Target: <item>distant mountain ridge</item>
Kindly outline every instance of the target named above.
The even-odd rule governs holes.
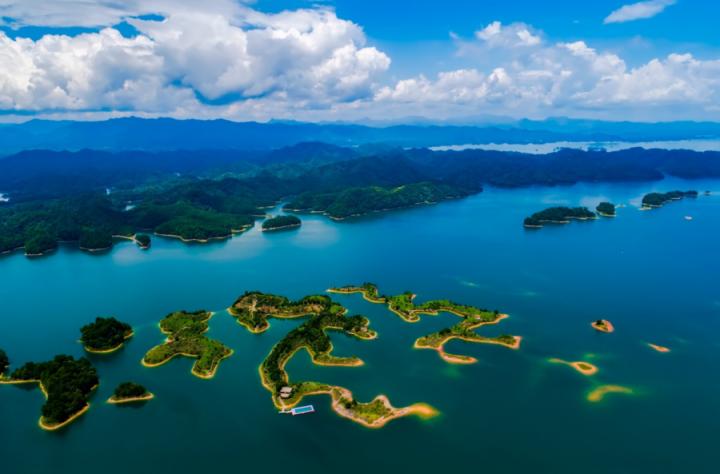
[[[649,141],[720,137],[720,123],[684,122],[651,124],[643,123],[586,121],[565,119],[550,119],[546,121],[520,121],[509,124],[469,126],[449,125],[401,125],[378,127],[347,124],[323,124],[292,122],[233,122],[225,120],[193,120],[120,118],[95,122],[32,120],[19,124],[5,124],[0,127],[0,156],[7,155],[30,149],[64,150],[77,151],[83,149],[115,151],[138,150],[153,151],[190,150],[269,150],[298,144],[304,142],[319,142],[342,146],[355,146],[380,143],[404,147],[423,147],[475,143],[544,143],[560,141]]]

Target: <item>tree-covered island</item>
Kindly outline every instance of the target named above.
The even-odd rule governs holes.
[[[37,383],[46,397],[46,401],[41,410],[41,416],[39,420],[39,426],[46,430],[57,430],[67,425],[81,416],[89,409],[89,398],[92,393],[99,383],[97,372],[88,359],[84,358],[77,359],[67,355],[58,355],[51,361],[39,363],[29,362],[12,372],[11,376],[2,380],[2,384],[14,384]]]
[[[583,220],[597,219],[597,215],[586,207],[552,207],[533,214],[524,220],[524,226],[528,228],[541,228],[545,224],[549,223],[554,224],[568,224],[572,219]]]
[[[608,202],[601,202],[596,206],[596,210],[599,215],[605,217],[616,217],[616,208],[615,204]]]
[[[105,318],[98,317],[94,322],[86,325],[81,328],[81,336],[80,340],[86,351],[93,353],[111,353],[121,348],[126,340],[133,336],[133,332],[132,328],[129,324],[119,321],[115,317]]]
[[[112,395],[108,400],[108,403],[115,404],[120,404],[142,402],[150,400],[155,396],[143,386],[139,384],[131,382],[124,382],[117,386]]]
[[[335,303],[326,295],[312,295],[304,297],[297,301],[292,301],[283,296],[268,294],[254,291],[245,293],[235,301],[228,311],[239,323],[254,333],[262,333],[270,327],[268,318],[291,319],[318,314],[325,312],[343,314],[347,309]]]
[[[444,344],[453,339],[458,339],[470,342],[496,344],[515,349],[519,348],[521,338],[517,336],[503,335],[492,338],[480,336],[473,331],[484,325],[499,323],[508,316],[495,311],[491,311],[457,303],[447,300],[433,300],[417,305],[413,302],[416,295],[409,291],[396,296],[387,296],[379,293],[377,285],[367,282],[359,286],[352,285],[341,287],[331,288],[327,292],[342,294],[361,293],[366,300],[374,303],[387,305],[388,309],[407,322],[413,323],[419,321],[422,314],[431,315],[437,315],[444,312],[454,314],[463,320],[453,326],[417,339],[414,348],[436,350],[445,361],[453,363],[471,363],[476,362],[475,358],[459,355],[449,354],[444,351]]]
[[[300,227],[302,223],[300,219],[296,216],[292,215],[282,215],[269,218],[264,221],[262,225],[262,231],[273,231],[287,229],[296,228]]]
[[[156,367],[166,363],[176,356],[183,356],[197,359],[192,368],[192,373],[198,377],[208,379],[214,376],[221,361],[232,355],[233,351],[218,341],[209,338],[204,335],[209,329],[209,321],[214,313],[201,310],[194,312],[177,311],[168,315],[160,322],[160,329],[162,333],[167,335],[166,341],[147,352],[142,361],[143,365],[147,367]]]
[[[647,209],[658,208],[671,201],[681,200],[686,197],[695,198],[698,196],[698,191],[694,190],[684,191],[675,190],[670,192],[662,193],[653,192],[645,195],[642,200],[642,208]]]

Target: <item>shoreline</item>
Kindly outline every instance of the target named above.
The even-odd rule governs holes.
[[[83,408],[69,417],[68,419],[60,423],[54,424],[48,424],[44,421],[44,417],[42,415],[38,420],[38,426],[45,431],[56,431],[70,424],[86,413],[90,408],[90,403],[87,401]],[[29,384],[33,383],[37,384],[47,401],[48,397],[47,391],[41,381],[36,379],[24,380],[0,379],[0,385],[16,385]],[[98,385],[96,385],[90,390],[93,391],[97,389]]]
[[[89,347],[90,346],[83,345],[84,350],[89,353],[96,354],[109,354],[117,351],[123,347],[126,341],[133,337],[136,334],[132,330],[129,335],[125,336],[123,342],[119,343],[119,345],[109,349],[97,349]]]
[[[122,399],[115,398],[115,395],[112,395],[105,403],[119,405],[123,404],[141,402],[152,400],[156,396],[151,392],[149,392],[144,395],[135,397],[121,398]]]
[[[269,228],[262,228],[261,226],[261,231],[264,232],[269,232],[281,230],[285,230],[289,229],[298,228],[302,226],[302,224],[292,224],[294,225],[289,225],[277,227]]]

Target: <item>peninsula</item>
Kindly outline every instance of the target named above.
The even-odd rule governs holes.
[[[148,249],[151,245],[151,238],[149,235],[145,234],[136,234],[134,238],[135,241],[138,246],[142,249]]]
[[[271,217],[263,222],[262,227],[262,231],[266,232],[269,231],[273,231],[296,228],[300,227],[302,223],[298,217],[291,215],[283,215],[281,216]]]
[[[551,207],[533,214],[524,220],[524,226],[527,228],[541,228],[546,224],[568,224],[572,219],[581,220],[589,220],[597,218],[596,214],[591,211],[586,207],[577,207],[573,208],[567,207]]]
[[[160,329],[162,333],[167,335],[166,341],[147,352],[142,361],[143,365],[147,367],[156,367],[166,363],[176,356],[183,356],[197,359],[192,368],[192,374],[203,379],[209,379],[214,376],[221,361],[232,355],[233,351],[221,343],[205,336],[209,328],[208,322],[214,313],[203,310],[193,312],[178,311],[167,315],[160,323]]]
[[[87,352],[102,354],[105,353],[111,353],[119,349],[123,346],[125,341],[133,336],[133,331],[131,325],[118,321],[115,317],[105,318],[98,317],[94,322],[82,327],[80,340]]]
[[[112,396],[108,399],[108,403],[113,404],[120,404],[144,402],[153,399],[154,395],[143,386],[132,382],[126,382],[119,385],[114,391]]]
[[[684,191],[675,190],[670,192],[662,193],[653,192],[645,195],[642,200],[642,208],[645,209],[659,208],[671,201],[675,201],[680,200],[686,197],[696,198],[698,195],[698,191],[694,190]]]
[[[77,359],[67,355],[58,355],[51,361],[39,363],[29,362],[14,371],[9,378],[4,378],[0,383],[11,384],[37,383],[45,396],[46,401],[41,410],[41,416],[38,423],[42,429],[53,431],[62,428],[86,413],[89,408],[89,397],[99,383],[97,372],[88,359],[84,358]]]

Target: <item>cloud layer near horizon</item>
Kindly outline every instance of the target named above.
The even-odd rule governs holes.
[[[38,39],[12,38],[0,31],[0,109],[6,113],[79,116],[132,114],[199,118],[331,120],[388,119],[415,116],[444,119],[484,115],[540,118],[561,115],[601,118],[672,119],[677,118],[720,119],[720,60],[701,60],[689,54],[675,53],[632,68],[617,54],[595,49],[583,41],[551,42],[544,33],[524,23],[505,25],[495,21],[477,31],[471,39],[453,37],[456,53],[464,67],[443,72],[390,80],[391,57],[369,43],[361,26],[337,16],[333,10],[320,7],[268,14],[231,0],[208,0],[202,3],[186,0],[131,0],[121,4],[107,0],[57,0],[53,2],[0,0],[0,13],[11,27],[34,25],[54,27],[82,26],[99,29],[74,36],[47,34]],[[125,20],[137,33],[124,37],[114,26]]]

